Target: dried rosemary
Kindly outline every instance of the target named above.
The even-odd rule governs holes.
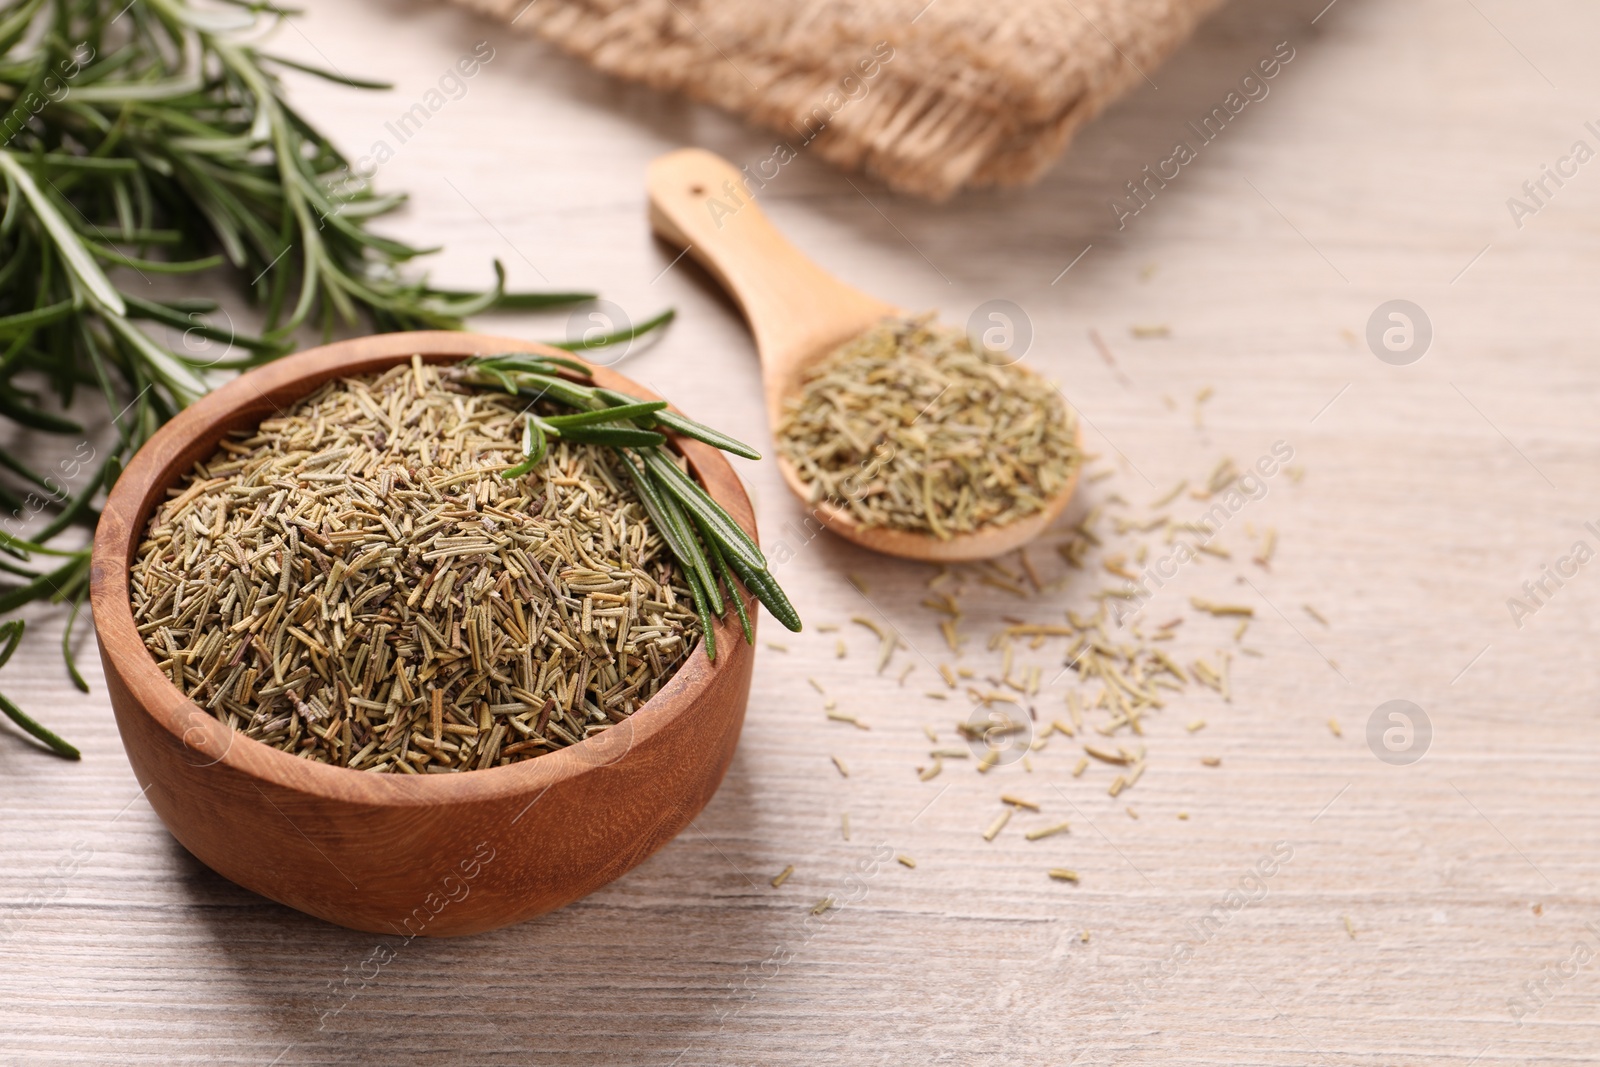
[[[1036,512],[1064,488],[1082,459],[1075,444],[1075,421],[1057,390],[1021,367],[994,365],[976,351],[963,331],[937,325],[927,316],[918,319],[886,321],[847,343],[809,370],[798,393],[787,402],[776,434],[781,451],[809,487],[813,504],[825,501],[847,510],[862,524],[926,533],[942,538],[1014,521]]]
[[[617,445],[621,424],[576,417],[553,395],[536,401],[462,384],[474,368],[440,371],[417,360],[383,374],[329,383],[282,415],[228,438],[156,510],[132,571],[134,617],[160,667],[197,703],[248,736],[312,760],[371,771],[454,772],[505,764],[571,745],[622,723],[653,694],[692,648],[706,607],[652,511],[635,461]],[[552,429],[534,456],[523,438],[535,420]],[[642,436],[623,438],[628,445],[658,446]]]

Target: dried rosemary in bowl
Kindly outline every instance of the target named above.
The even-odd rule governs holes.
[[[456,772],[511,763],[579,742],[622,722],[651,697],[701,639],[713,655],[710,615],[724,613],[719,577],[750,633],[727,563],[730,519],[661,447],[660,425],[744,447],[652,404],[572,380],[583,364],[519,356],[474,361],[441,371],[416,359],[386,373],[330,382],[278,417],[228,438],[158,505],[131,571],[131,596],[136,622],[160,668],[198,704],[246,735],[308,759],[369,771]],[[740,578],[792,629],[800,625],[754,547],[740,544]],[[699,536],[682,529],[685,497],[692,501]]]
[[[931,534],[942,539],[1012,522],[1039,511],[1067,485],[1080,462],[1074,420],[1059,393],[1048,383],[1019,366],[996,365],[974,349],[964,331],[938,325],[931,317],[886,321],[848,342],[807,370],[798,393],[787,400],[776,434],[780,450],[811,490],[812,503],[829,502],[850,512],[860,524]]]

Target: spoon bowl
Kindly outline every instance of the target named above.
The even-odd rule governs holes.
[[[755,182],[713,152],[686,148],[655,159],[647,171],[650,223],[655,234],[701,264],[735,299],[750,326],[761,362],[766,410],[774,432],[780,424],[785,400],[799,390],[808,367],[886,318],[903,317],[904,311],[848,286],[812,262],[784,238],[762,212],[749,187]],[[1078,475],[1076,467],[1064,487],[1038,511],[1014,521],[942,538],[933,535],[861,523],[847,508],[828,500],[816,501],[795,467],[780,453],[776,462],[787,485],[826,528],[857,545],[892,556],[931,562],[953,562],[991,558],[1018,548],[1035,538],[1063,512],[1075,489]]]

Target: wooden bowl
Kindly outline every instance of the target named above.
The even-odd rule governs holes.
[[[235,883],[306,913],[355,929],[401,935],[443,936],[474,933],[517,922],[572,902],[629,871],[684,828],[713,795],[731,761],[744,717],[754,656],[735,624],[719,623],[715,664],[698,647],[655,696],[628,720],[580,744],[515,764],[451,775],[410,776],[363,772],[302,760],[231,730],[184,695],[159,668],[136,629],[129,593],[130,566],[156,504],[231,430],[252,426],[333,378],[384,370],[417,354],[429,362],[451,362],[470,355],[525,351],[566,355],[514,339],[448,332],[416,332],[369,337],[316,348],[250,371],[202,399],[167,424],[136,454],[110,494],[95,536],[91,602],[107,685],[128,758],[149,802],[176,839],[202,862]],[[741,484],[719,451],[697,441],[674,441],[712,496],[754,537],[754,515]],[[598,366],[592,373],[599,384],[643,397],[654,394]]]

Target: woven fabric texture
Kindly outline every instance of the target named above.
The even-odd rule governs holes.
[[[848,170],[869,173],[898,191],[940,200],[965,187],[1022,185],[1034,181],[1064,149],[1077,129],[1155,68],[1220,0],[727,0],[455,0],[537,34],[607,73],[701,100],[770,128],[791,152],[811,152]]]

